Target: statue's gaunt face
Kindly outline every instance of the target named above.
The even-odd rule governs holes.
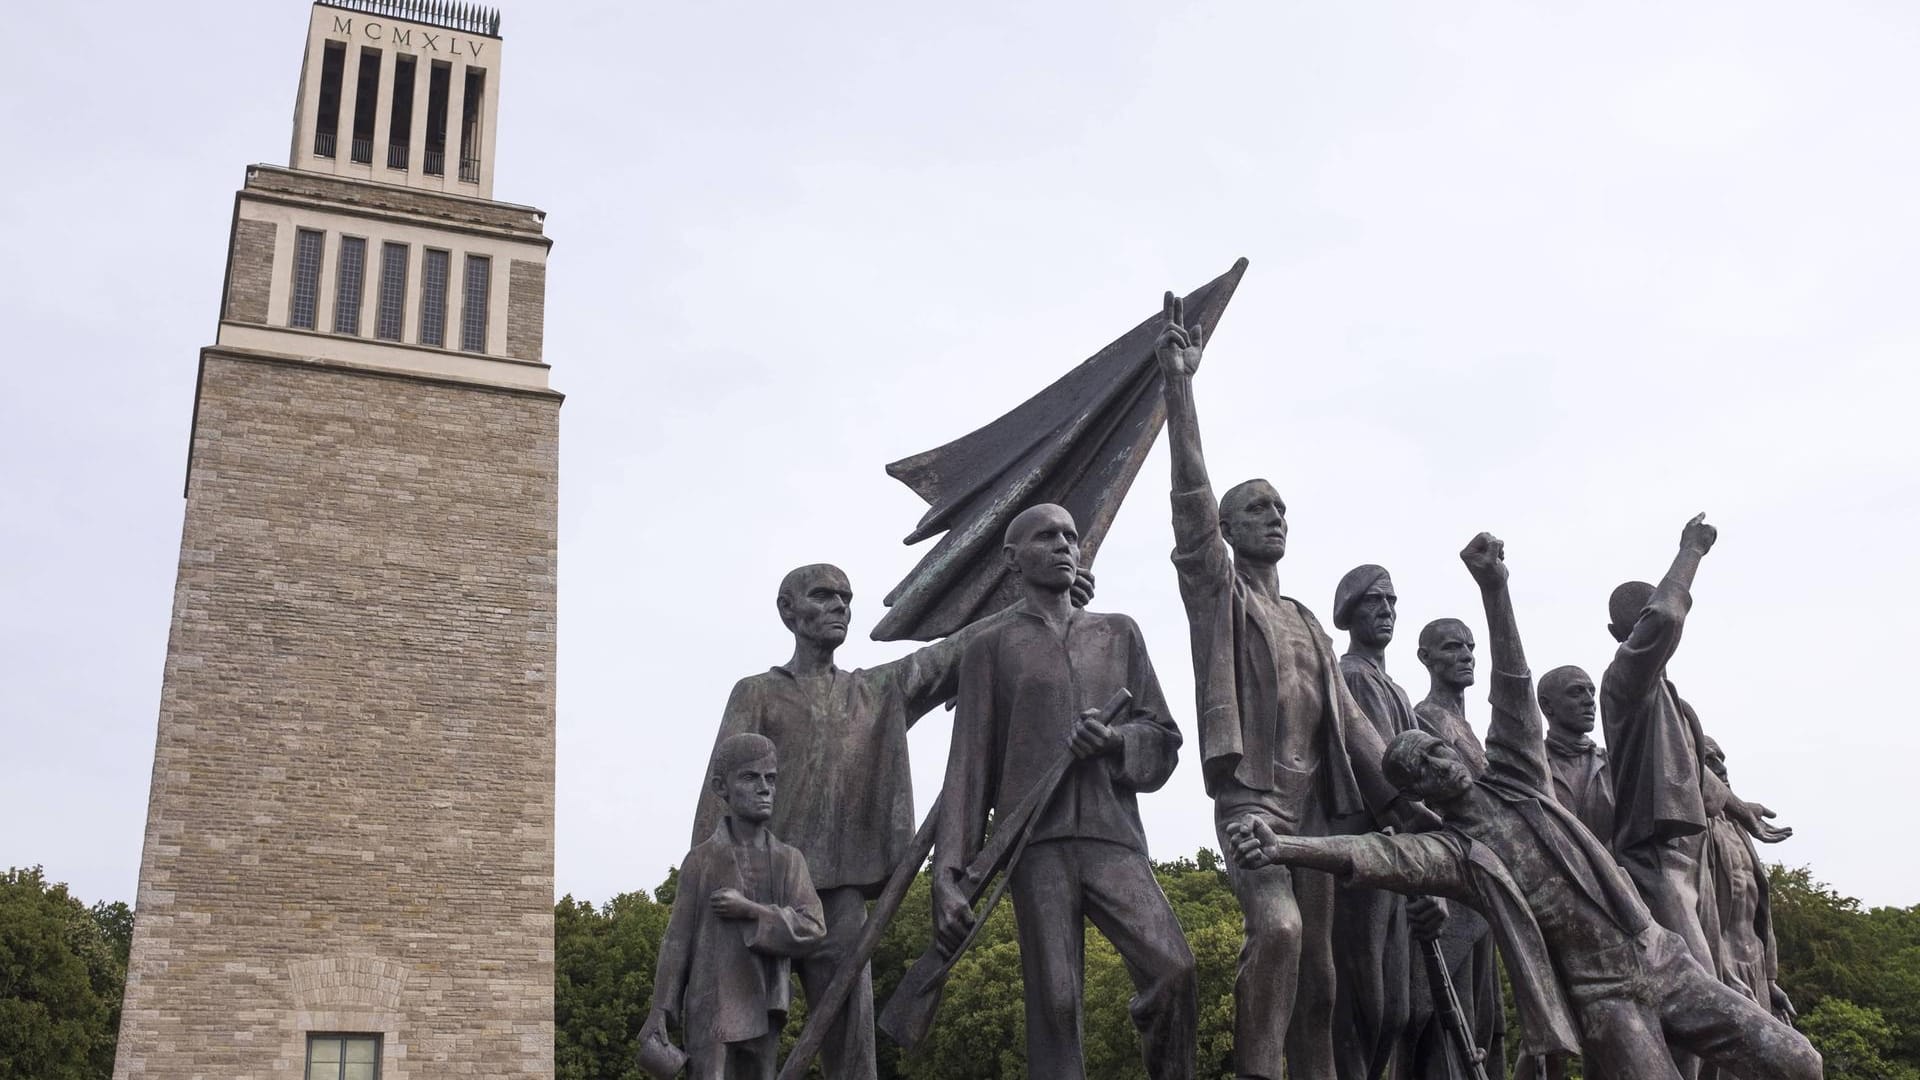
[[[850,618],[852,591],[846,578],[836,571],[824,570],[809,577],[781,597],[780,609],[784,620],[792,631],[801,637],[836,647],[846,639]]]
[[[1550,723],[1557,727],[1581,734],[1589,733],[1595,728],[1597,712],[1596,691],[1591,679],[1583,674],[1576,674],[1567,678],[1547,694],[1543,703]]]
[[[1021,578],[1049,591],[1065,591],[1073,585],[1078,570],[1079,536],[1071,515],[1061,507],[1042,507],[1025,526],[1021,534],[1011,538],[1005,549],[1009,561]]]
[[[1441,632],[1437,640],[1419,650],[1420,659],[1434,677],[1446,684],[1462,688],[1474,685],[1476,668],[1475,643],[1471,634],[1463,627],[1451,627]]]
[[[1285,503],[1271,485],[1263,481],[1254,481],[1234,489],[1223,502],[1220,514],[1221,534],[1238,556],[1263,562],[1277,562],[1285,555],[1288,532]]]

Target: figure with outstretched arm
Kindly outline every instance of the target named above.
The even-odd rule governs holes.
[[[1492,654],[1487,769],[1478,779],[1450,744],[1419,729],[1396,736],[1387,749],[1382,770],[1393,785],[1422,799],[1445,824],[1423,835],[1285,836],[1258,819],[1232,833],[1231,857],[1244,868],[1287,866],[1319,870],[1358,885],[1448,897],[1477,910],[1489,921],[1507,967],[1521,1024],[1521,1051],[1538,1056],[1581,1054],[1586,1072],[1616,1080],[1676,1080],[1675,1052],[1696,1054],[1748,1080],[1818,1080],[1822,1059],[1803,1036],[1721,981],[1695,959],[1679,936],[1657,924],[1605,845],[1553,798],[1543,730],[1511,602],[1503,542],[1482,532],[1461,553],[1483,596]]]
[[[854,592],[845,572],[825,563],[800,566],[782,578],[775,597],[776,612],[793,637],[794,649],[788,661],[737,681],[727,702],[715,741],[716,748],[740,733],[762,734],[774,743],[787,769],[769,827],[804,855],[825,912],[827,937],[822,947],[794,963],[810,1007],[825,996],[836,972],[849,960],[868,918],[867,902],[878,894],[894,869],[909,857],[915,816],[906,736],[910,725],[957,693],[960,658],[968,643],[1007,616],[989,616],[938,642],[876,667],[843,671],[834,656],[848,635]],[[865,963],[844,1005],[827,1030],[821,1057],[826,1080],[873,1080],[877,1073],[872,975]],[[694,843],[709,838],[726,812],[726,803],[704,787],[695,811]],[[1084,605],[1092,594],[1092,576],[1080,569],[1067,595],[1074,605]]]
[[[1203,774],[1223,847],[1231,829],[1255,819],[1279,835],[1326,835],[1389,822],[1416,825],[1424,812],[1398,797],[1379,771],[1384,739],[1350,696],[1329,638],[1307,606],[1281,593],[1278,568],[1288,543],[1287,506],[1271,482],[1255,478],[1232,486],[1216,503],[1204,460],[1193,387],[1204,349],[1204,327],[1188,324],[1182,302],[1168,293],[1156,353],[1163,377],[1172,475],[1173,561],[1190,628]],[[1336,1073],[1333,1031],[1333,882],[1324,874],[1274,867],[1233,866],[1228,877],[1243,914],[1244,937],[1235,984],[1235,1062],[1239,1076],[1280,1080],[1284,1061],[1292,1076],[1333,1077]]]
[[[1772,812],[1734,797],[1703,764],[1701,721],[1667,676],[1667,665],[1677,650],[1692,602],[1691,587],[1701,562],[1717,542],[1718,532],[1701,513],[1685,524],[1676,556],[1658,585],[1627,581],[1609,599],[1609,631],[1620,644],[1601,681],[1599,697],[1613,791],[1613,850],[1658,923],[1678,935],[1702,967],[1713,967],[1699,884],[1712,802],[1759,839],[1775,842],[1791,834],[1764,821]],[[1684,1076],[1697,1076],[1698,1063],[1682,1059],[1680,1066]]]
[[[1717,934],[1711,942],[1718,973],[1724,982],[1745,994],[1789,1024],[1797,1014],[1790,998],[1778,983],[1778,950],[1773,928],[1768,871],[1755,850],[1750,834],[1726,815],[1723,807],[1708,807],[1715,812],[1706,849],[1708,870],[1704,878],[1710,885],[1708,900],[1717,917],[1711,921]],[[1705,738],[1704,755],[1708,769],[1724,784],[1727,780],[1725,754],[1711,736]]]

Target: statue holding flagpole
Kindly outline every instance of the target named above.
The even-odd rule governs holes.
[[[809,763],[788,773],[818,778],[788,787],[775,811],[775,826],[814,862],[813,850],[845,852],[858,871],[812,866],[827,914],[828,944],[800,968],[809,1006],[809,1022],[780,1076],[796,1080],[820,1053],[829,1080],[863,1080],[873,1072],[871,981],[867,962],[931,847],[939,802],[914,836],[904,736],[907,726],[955,691],[960,657],[971,640],[998,625],[1020,593],[1018,578],[1001,553],[1007,527],[1021,510],[1043,503],[1059,503],[1079,525],[1078,576],[1069,594],[1078,608],[1092,595],[1091,561],[1165,418],[1154,349],[1160,319],[1151,316],[1007,414],[944,446],[894,462],[887,469],[931,505],[907,543],[945,535],[885,600],[890,609],[873,632],[874,639],[937,642],[887,666],[848,673],[832,666],[832,653],[844,641],[853,594],[844,572],[822,564],[791,573],[776,598],[779,614],[795,636],[795,655],[787,664],[740,681],[728,706],[720,738],[748,729],[773,736],[784,757]],[[909,1050],[928,1029],[948,964],[937,957],[918,968],[925,981],[880,1016],[880,1027]],[[1194,310],[1217,323],[1247,266],[1244,259],[1187,297]],[[855,735],[832,741],[819,734],[822,728]],[[858,814],[833,801],[858,801]],[[719,811],[708,801],[701,820]]]

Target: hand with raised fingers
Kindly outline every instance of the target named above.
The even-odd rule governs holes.
[[[1204,343],[1204,328],[1197,322],[1189,325],[1185,322],[1184,301],[1169,291],[1164,296],[1163,326],[1155,343],[1155,353],[1164,374],[1169,378],[1190,378],[1195,374],[1201,362]]]
[[[1703,555],[1709,552],[1717,540],[1717,529],[1705,522],[1705,514],[1703,512],[1694,516],[1684,527],[1680,546]]]
[[[1791,837],[1794,831],[1791,827],[1773,824],[1768,820],[1776,817],[1775,812],[1761,803],[1744,801],[1736,797],[1729,800],[1728,807],[1731,817],[1756,840],[1769,844],[1781,842]]]

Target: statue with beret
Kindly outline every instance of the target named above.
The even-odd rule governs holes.
[[[1414,1011],[1412,992],[1415,968],[1407,899],[1393,891],[1342,886],[1337,889],[1332,930],[1336,972],[1334,1028],[1337,1080],[1373,1080],[1387,1075],[1393,1056],[1409,1032]],[[1350,643],[1338,663],[1347,691],[1384,741],[1415,727],[1414,709],[1406,692],[1386,671],[1386,648],[1392,642],[1397,616],[1397,595],[1387,569],[1367,563],[1348,571],[1337,584],[1330,617],[1336,630],[1347,631]]]
[[[1586,1073],[1614,1080],[1678,1080],[1673,1052],[1698,1054],[1746,1080],[1818,1080],[1822,1059],[1805,1038],[1699,964],[1679,936],[1658,924],[1606,846],[1553,798],[1541,721],[1508,589],[1503,544],[1482,532],[1460,554],[1483,594],[1492,653],[1491,720],[1486,741],[1488,768],[1477,780],[1448,743],[1421,729],[1400,734],[1389,745],[1383,766],[1392,782],[1419,796],[1444,822],[1441,829],[1413,835],[1282,836],[1259,820],[1238,837],[1231,856],[1245,866],[1312,866],[1352,883],[1448,897],[1480,911],[1493,929],[1509,974],[1522,1029],[1522,1051],[1534,1055],[1581,1054]]]

